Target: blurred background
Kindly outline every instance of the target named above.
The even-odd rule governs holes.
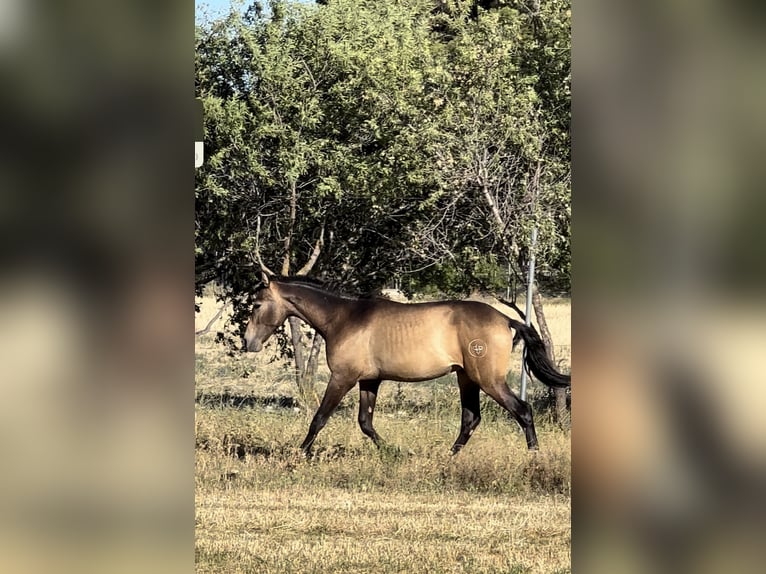
[[[168,2],[1,0],[0,5],[0,249],[0,454],[3,470],[0,480],[0,572],[190,572],[193,568],[193,396],[188,390],[192,379],[193,173],[191,164],[194,3]]]
[[[625,3],[582,1],[575,6],[573,56],[574,223],[573,336],[573,565],[577,572],[758,572],[763,561],[766,423],[761,354],[766,345],[766,318],[764,236],[763,150],[766,138],[763,96],[766,83],[762,10],[752,3],[692,2]]]

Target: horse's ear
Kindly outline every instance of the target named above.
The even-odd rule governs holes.
[[[262,282],[264,287],[268,287],[271,281],[272,277],[266,270],[262,270]]]

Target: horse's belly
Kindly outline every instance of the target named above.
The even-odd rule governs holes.
[[[456,362],[448,353],[441,352],[400,352],[385,358],[379,358],[377,362],[381,379],[400,381],[417,381],[434,379],[451,372]]]
[[[417,314],[400,318],[396,322],[373,332],[370,339],[370,356],[378,368],[380,378],[390,380],[412,381],[427,380],[440,377],[450,372],[456,364],[460,364],[462,360],[454,335],[446,328],[448,324],[444,318],[429,319],[427,315]]]

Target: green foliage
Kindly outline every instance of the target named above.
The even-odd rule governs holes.
[[[530,226],[539,225],[538,267],[544,284],[565,292],[569,284],[569,60],[569,1],[549,0],[536,3],[496,2],[493,8],[465,0],[385,2],[335,0],[319,5],[294,2],[270,2],[196,27],[196,90],[205,107],[206,164],[196,172],[196,259],[200,283],[214,276],[225,289],[224,296],[234,301],[240,322],[248,308],[248,296],[261,275],[255,252],[277,271],[287,258],[291,273],[308,260],[320,236],[325,240],[312,274],[366,291],[398,279],[408,290],[432,289],[457,296],[481,284],[492,289],[504,286],[508,260],[518,272],[526,264]]]
[[[530,248],[529,239],[533,224],[539,227],[537,255],[542,278],[567,291],[569,279],[569,78],[569,23],[568,2],[542,2],[536,12],[515,2],[498,2],[499,10],[479,11],[477,18],[448,18],[438,71],[448,78],[433,85],[433,103],[440,108],[438,124],[430,152],[438,169],[439,186],[444,190],[433,207],[453,215],[442,220],[453,232],[451,252],[457,264],[472,272],[475,279],[485,272],[480,268],[484,261],[476,257],[475,251],[495,255],[497,260],[509,260],[517,271],[526,268]],[[462,3],[463,10],[471,10],[475,3]],[[433,226],[426,226],[426,232],[433,235]],[[466,240],[472,249],[463,248]]]
[[[467,248],[462,255],[463,264],[457,267],[452,261],[431,266],[416,274],[408,275],[404,277],[400,284],[402,291],[410,297],[418,295],[428,298],[451,297],[458,297],[470,292],[480,286],[489,291],[502,291],[509,282],[509,277],[505,266],[498,263],[496,254],[482,254]],[[466,268],[470,268],[470,272],[466,272]]]

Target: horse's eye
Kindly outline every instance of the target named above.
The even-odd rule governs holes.
[[[256,310],[260,308],[261,307],[261,303],[255,303],[254,306],[254,310]]]

